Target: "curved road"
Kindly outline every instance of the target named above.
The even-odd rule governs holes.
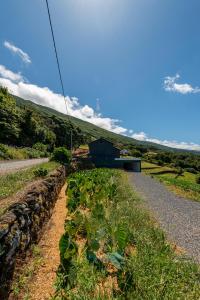
[[[167,234],[168,238],[172,241],[178,246],[182,248],[193,258],[198,262],[200,262],[200,202],[197,202],[180,197],[171,192],[162,184],[149,176],[138,173],[129,173],[129,178],[131,183],[136,191],[145,201],[150,210],[152,211],[155,217],[159,222],[161,226]]]
[[[46,162],[48,162],[49,159],[47,158],[40,158],[38,159],[31,159],[25,160],[7,161],[0,161],[0,175],[16,172],[16,171],[30,167]]]

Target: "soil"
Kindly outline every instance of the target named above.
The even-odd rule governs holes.
[[[61,237],[64,232],[64,224],[66,217],[67,210],[66,207],[66,197],[65,193],[66,189],[66,185],[64,185],[60,193],[57,201],[51,218],[48,223],[41,239],[38,245],[40,250],[40,254],[42,259],[42,263],[36,270],[24,289],[28,295],[27,299],[32,300],[49,300],[53,295],[55,291],[53,286],[55,282],[56,278],[56,272],[59,266],[60,261],[59,242]],[[26,294],[22,294],[16,299],[24,300]]]

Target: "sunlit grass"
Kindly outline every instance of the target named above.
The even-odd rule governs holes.
[[[178,176],[175,169],[165,166],[158,166],[158,165],[147,162],[142,162],[142,171],[146,174],[150,175],[158,179],[168,186],[170,189],[180,196],[181,196],[192,199],[198,201],[200,201],[200,184],[196,184],[196,175],[188,172],[184,172],[182,175]]]
[[[54,162],[46,162],[48,163],[43,163],[38,166],[38,165],[25,170],[20,171],[10,174],[0,176],[0,200],[9,196],[10,196],[15,193],[22,188],[28,183],[35,179],[36,179],[34,172],[36,170],[40,167],[42,167],[48,170],[48,172],[54,170],[57,166],[58,168],[59,164]]]

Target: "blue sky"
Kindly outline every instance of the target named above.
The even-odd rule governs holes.
[[[73,115],[89,121],[110,130],[135,137],[141,140],[149,140],[172,146],[193,149],[200,149],[200,120],[199,116],[200,106],[200,50],[199,23],[200,1],[196,0],[95,0],[49,0],[63,76],[69,111]],[[56,66],[46,8],[45,0],[23,1],[3,0],[1,4],[0,35],[0,84],[6,85],[13,93],[41,104],[50,106],[65,113]]]

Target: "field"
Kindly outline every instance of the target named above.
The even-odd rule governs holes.
[[[199,282],[199,271],[197,266],[174,252],[172,246],[168,244],[163,233],[154,223],[144,209],[141,201],[135,194],[127,182],[126,176],[123,172],[114,170],[98,169],[99,170],[83,171],[74,174],[68,179],[67,200],[68,213],[65,224],[65,232],[60,241],[60,253],[61,263],[57,274],[56,293],[53,299],[59,300],[64,299],[100,299],[192,299],[199,299],[200,295]]]
[[[166,166],[158,166],[158,165],[146,162],[142,162],[142,171],[146,174],[150,175],[156,178],[165,184],[173,191],[180,196],[181,196],[198,201],[200,201],[200,184],[196,184],[196,175],[188,172],[184,172],[182,175],[178,176],[175,170]]]

